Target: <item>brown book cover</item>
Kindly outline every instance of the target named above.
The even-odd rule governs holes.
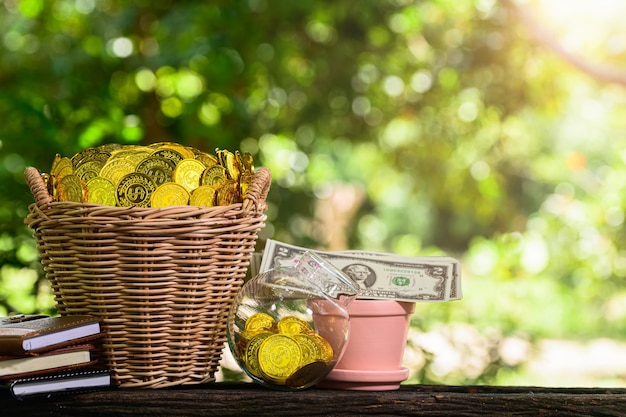
[[[100,319],[94,316],[84,315],[44,317],[37,316],[30,320],[27,316],[20,315],[12,317],[0,319],[0,355],[18,355],[33,354],[54,349],[63,346],[78,344],[95,338],[101,335]]]
[[[73,345],[47,351],[37,355],[7,356],[0,356],[0,380],[14,379],[34,376],[70,370],[95,365],[97,361],[92,354],[94,347],[92,344],[81,344],[79,345]]]

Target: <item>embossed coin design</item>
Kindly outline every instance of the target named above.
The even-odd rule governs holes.
[[[272,333],[260,333],[251,338],[247,345],[244,357],[244,361],[249,372],[256,376],[260,378],[262,377],[262,371],[260,367],[258,353],[259,349],[262,344]]]
[[[286,316],[279,320],[277,326],[280,333],[291,335],[295,334],[308,333],[313,333],[313,330],[309,324],[304,320],[300,318],[293,316]]]
[[[165,183],[173,181],[173,173],[176,165],[172,160],[156,156],[151,156],[142,160],[135,169],[136,172],[145,174],[152,178],[158,186],[159,186]]]
[[[244,329],[249,331],[258,332],[262,330],[270,331],[271,330],[275,330],[276,326],[276,322],[273,317],[266,313],[258,312],[249,317],[245,322]]]
[[[205,152],[199,152],[195,155],[195,159],[196,159],[202,162],[207,167],[218,164],[218,158],[213,155],[211,155]]]
[[[173,206],[180,206],[187,205],[189,201],[189,193],[184,187],[176,183],[170,182],[159,185],[153,193],[151,199],[150,206],[154,208],[161,208]]]
[[[108,161],[102,168],[99,175],[100,176],[109,180],[117,187],[122,177],[133,172],[136,165],[130,159],[124,158],[116,158]]]
[[[104,161],[94,160],[85,161],[80,164],[74,168],[74,173],[82,179],[82,180],[87,181],[98,176],[101,170],[104,165]]]
[[[180,153],[168,148],[160,148],[152,152],[151,156],[162,157],[170,160],[176,165],[185,158],[180,154]]]
[[[292,337],[299,345],[302,353],[301,358],[300,366],[303,366],[313,362],[322,360],[322,354],[321,349],[317,342],[310,337],[309,335],[305,334],[293,334]]]
[[[258,356],[260,369],[263,375],[273,380],[283,381],[297,370],[300,364],[301,358],[301,351],[297,342],[289,336],[281,334],[272,334],[264,340],[259,349]]]
[[[202,174],[205,169],[205,165],[201,162],[194,159],[184,159],[177,164],[173,174],[173,180],[184,187],[190,192],[197,188],[200,184],[200,179]]]
[[[58,185],[57,190],[60,201],[77,202],[84,202],[85,197],[86,193],[84,182],[77,176],[73,174],[69,174],[62,177]]]
[[[113,152],[111,158],[107,162],[118,159],[125,159],[131,162],[135,166],[144,159],[150,156],[153,152],[150,148],[139,146],[134,146],[130,145]]]
[[[208,207],[213,207],[216,203],[216,189],[212,186],[206,185],[202,185],[192,191],[189,203],[190,205]]]
[[[133,207],[131,206],[144,207],[149,207],[151,196],[156,189],[156,184],[149,176],[139,173],[133,172],[122,177],[117,188],[117,199],[120,206]]]
[[[181,155],[183,159],[190,158],[194,158],[195,154],[192,148],[173,142],[158,142],[150,145],[150,147],[159,150],[171,150]]]
[[[70,158],[64,157],[59,157],[54,160],[53,166],[51,170],[51,174],[59,181],[65,176],[68,175],[73,174],[73,167]]]
[[[108,179],[100,177],[95,177],[87,181],[88,195],[88,203],[107,205],[112,206],[116,206],[116,188]]]
[[[85,163],[94,161],[99,162],[101,166],[108,160],[112,153],[104,149],[96,148],[87,148],[81,151],[80,151],[71,158],[72,166],[76,169]]]
[[[233,180],[227,180],[217,191],[217,195],[216,200],[218,205],[228,205],[236,203],[241,201],[239,195],[238,184]]]
[[[323,337],[316,333],[309,334],[309,336],[320,348],[320,357],[324,362],[328,363],[332,360],[334,356],[334,352],[332,347],[328,341]]]
[[[201,180],[201,184],[206,185],[214,186],[217,188],[223,184],[226,180],[226,172],[224,167],[219,165],[214,165],[205,169],[202,175]]]

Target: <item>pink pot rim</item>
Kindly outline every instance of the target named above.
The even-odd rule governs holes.
[[[385,316],[408,315],[413,314],[415,310],[415,302],[405,302],[390,300],[379,300],[357,299],[349,303],[348,310],[350,316]]]

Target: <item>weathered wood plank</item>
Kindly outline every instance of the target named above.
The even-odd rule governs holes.
[[[83,417],[110,416],[288,416],[298,415],[315,416],[413,416],[541,416],[626,416],[626,389],[510,387],[413,385],[403,385],[400,390],[375,392],[312,389],[296,392],[284,392],[269,390],[254,384],[232,383],[218,383],[199,386],[188,386],[155,390],[109,390],[67,395],[55,395],[48,398],[27,399],[22,401],[5,398],[0,399],[1,415],[16,416],[79,416]]]

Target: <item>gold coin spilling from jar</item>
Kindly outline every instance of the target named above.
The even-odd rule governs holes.
[[[240,359],[245,365],[249,373],[270,383],[296,389],[307,386],[319,380],[329,372],[334,353],[332,347],[326,339],[318,334],[308,322],[296,316],[287,316],[282,318],[277,322],[271,315],[264,313],[255,313],[246,320],[238,342],[236,346],[236,351]]]
[[[217,149],[214,155],[186,146],[170,142],[162,142],[144,146],[112,144],[84,149],[70,158],[56,154],[49,174],[41,174],[54,201],[64,201],[124,207],[145,207],[160,208],[173,206],[192,205],[209,207],[243,202],[254,175],[253,159],[251,154]]]

